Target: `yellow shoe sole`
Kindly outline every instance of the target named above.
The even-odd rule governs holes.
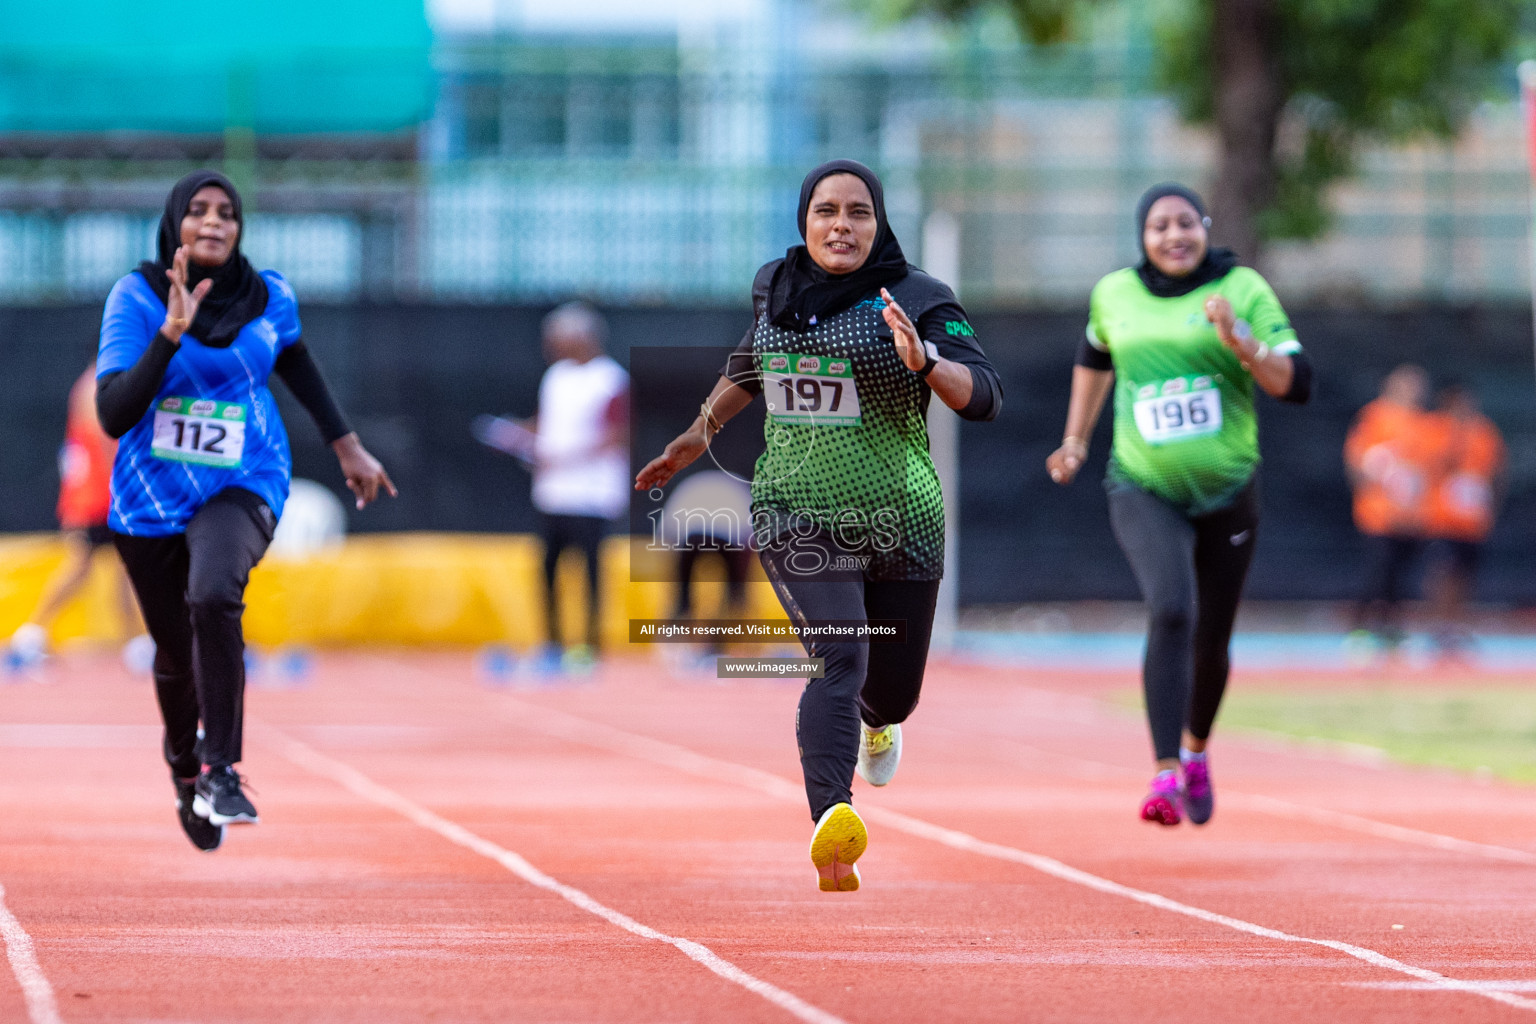
[[[855,863],[866,850],[868,843],[867,830],[862,820],[849,803],[839,803],[826,811],[818,822],[810,846],[811,860],[818,870],[820,891],[857,891],[860,886],[860,876]]]

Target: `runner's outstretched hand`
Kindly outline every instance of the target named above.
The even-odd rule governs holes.
[[[348,487],[356,497],[356,508],[360,510],[378,498],[381,488],[393,498],[399,496],[397,490],[381,463],[363,447],[356,433],[351,433],[333,442],[331,446],[337,456]]]
[[[1215,295],[1205,301],[1204,308],[1207,319],[1215,326],[1219,340],[1245,364],[1253,357],[1258,346],[1246,324],[1237,320],[1230,302],[1225,296]]]
[[[683,433],[668,444],[662,455],[648,463],[636,476],[635,490],[648,490],[666,485],[674,475],[697,459],[708,448],[708,441],[704,432],[694,427]]]
[[[898,353],[906,366],[914,372],[921,371],[928,362],[928,355],[910,318],[886,289],[882,288],[880,293],[886,304],[882,314],[887,324],[891,328]]]
[[[160,330],[172,341],[179,343],[182,335],[194,320],[201,302],[213,286],[213,278],[206,278],[189,291],[187,287],[187,270],[188,250],[186,246],[180,246],[175,252],[171,266],[167,270],[167,277],[170,283],[166,303],[166,319]]]
[[[1070,484],[1084,463],[1088,447],[1081,441],[1073,438],[1064,441],[1060,447],[1049,456],[1046,463],[1048,472],[1053,481],[1063,486]]]

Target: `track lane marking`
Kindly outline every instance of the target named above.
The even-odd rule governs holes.
[[[1229,804],[1255,812],[1332,827],[1408,844],[1502,861],[1536,866],[1536,854],[1528,850],[1479,842],[1329,809],[1310,807],[1264,795],[1247,793],[1224,786],[1222,799]],[[983,729],[982,733],[992,739],[1007,742],[1018,749],[1032,751],[1055,761],[1070,760],[1091,768],[1101,775],[1145,777],[1136,769],[1020,743],[1001,733]],[[1282,737],[1290,743],[1256,744],[1253,737],[1242,735],[1248,730],[1238,730],[1237,741],[1273,752],[1295,752],[1295,748],[1312,746],[1292,737]],[[952,735],[962,735],[962,731],[951,726],[930,723],[926,728]],[[1371,767],[1384,767],[1380,762],[1372,762]],[[1112,717],[1103,715],[1101,721]]]
[[[663,933],[601,903],[583,891],[561,882],[545,873],[524,858],[435,813],[375,781],[349,765],[324,754],[264,723],[262,729],[274,738],[281,754],[294,764],[338,784],[362,798],[394,812],[438,836],[497,863],[527,883],[554,894],[585,911],[639,937],[668,944],[718,976],[749,991],[807,1024],[847,1024],[841,1018],[741,969],[700,943]],[[34,1024],[55,1024],[57,1018],[47,1021],[34,1018]]]
[[[1026,866],[1057,879],[1251,935],[1272,940],[1328,948],[1377,967],[1412,977],[1433,990],[1465,992],[1523,1010],[1536,1010],[1536,1000],[1485,987],[1487,982],[1461,981],[1351,943],[1292,934],[1211,911],[1103,878],[1049,857],[989,841],[892,810],[864,805],[859,812],[866,819],[881,822],[899,831],[963,851]],[[802,801],[803,788],[775,774],[696,752],[674,744],[503,695],[497,709],[516,708],[517,716],[502,712],[502,720],[558,738],[668,766],[688,774],[716,780],[723,778],[779,799]]]
[[[1230,795],[1236,798],[1239,807],[1287,818],[1325,825],[1409,844],[1450,852],[1462,853],[1510,863],[1536,865],[1536,854],[1529,851],[1479,842],[1380,821],[1348,813],[1296,804],[1263,795],[1237,792]]]
[[[1345,982],[1345,986],[1353,988],[1389,991],[1436,991],[1435,987],[1422,982],[1410,981],[1379,981],[1377,982]],[[1491,981],[1475,981],[1467,983],[1481,988],[1494,989],[1509,992],[1536,992],[1536,980],[1516,980],[1507,982]]]
[[[32,939],[4,903],[5,888],[0,884],[0,933],[3,937],[12,970],[22,991],[31,1024],[62,1024],[53,989],[37,960]]]

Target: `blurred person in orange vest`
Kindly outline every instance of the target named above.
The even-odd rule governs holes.
[[[1355,524],[1365,538],[1367,557],[1360,595],[1353,613],[1351,637],[1359,642],[1372,636],[1383,648],[1394,648],[1403,638],[1400,607],[1408,575],[1416,563],[1426,536],[1428,496],[1433,472],[1432,422],[1424,408],[1430,382],[1423,368],[1406,363],[1395,368],[1384,380],[1380,396],[1361,409],[1350,429],[1344,449],[1346,467],[1354,496],[1353,509]]]
[[[1501,493],[1507,452],[1500,431],[1479,409],[1475,394],[1463,384],[1451,383],[1441,389],[1437,409],[1430,415],[1438,464],[1429,491],[1427,532],[1437,551],[1426,587],[1437,622],[1436,642],[1444,657],[1456,657],[1470,645],[1466,605],[1473,591],[1484,542],[1492,528]]]
[[[46,586],[39,604],[29,618],[13,635],[9,645],[12,658],[19,664],[35,663],[48,652],[48,626],[87,583],[96,553],[107,550],[122,632],[133,635],[124,650],[124,658],[131,666],[146,667],[153,654],[153,644],[142,632],[141,622],[120,563],[112,550],[113,540],[107,522],[111,502],[110,481],[117,444],[102,431],[95,406],[96,368],[94,360],[70,389],[65,439],[59,455],[60,491],[56,512],[66,541],[66,558]]]

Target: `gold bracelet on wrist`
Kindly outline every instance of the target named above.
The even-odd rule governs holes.
[[[1061,447],[1066,447],[1069,445],[1074,445],[1080,448],[1086,453],[1088,446],[1086,441],[1080,437],[1073,435],[1069,435],[1062,438]]]
[[[700,409],[700,414],[704,421],[708,430],[714,433],[719,433],[723,428],[723,423],[715,417],[707,401],[701,404]]]

